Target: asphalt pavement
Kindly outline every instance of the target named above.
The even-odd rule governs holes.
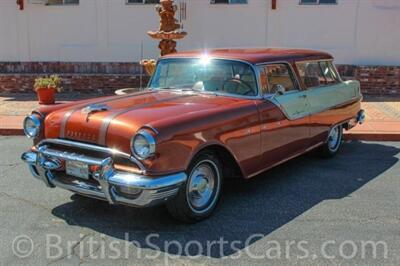
[[[49,189],[41,182],[33,178],[20,159],[20,154],[29,148],[31,142],[23,137],[0,137],[0,265],[112,265],[203,265],[216,264],[239,265],[339,265],[400,265],[400,142],[348,142],[344,144],[340,153],[333,159],[320,159],[310,155],[301,156],[247,181],[235,180],[225,182],[221,205],[210,219],[194,225],[182,224],[172,219],[163,206],[145,209],[138,209],[121,206],[111,206],[106,202],[85,198],[57,188]]]

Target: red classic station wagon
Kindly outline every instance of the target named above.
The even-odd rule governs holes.
[[[165,203],[171,214],[176,218],[186,222],[194,222],[207,218],[214,210],[219,200],[224,178],[250,178],[268,169],[314,149],[323,157],[331,157],[339,151],[343,132],[364,121],[365,116],[360,104],[362,97],[358,81],[342,81],[334,65],[332,56],[324,52],[295,49],[219,49],[207,51],[180,52],[160,58],[146,90],[126,95],[100,98],[40,108],[25,119],[24,126],[25,134],[34,141],[34,146],[22,155],[33,176],[43,181],[49,187],[59,187],[82,195],[107,201],[111,204],[123,204],[136,207],[142,207]]]

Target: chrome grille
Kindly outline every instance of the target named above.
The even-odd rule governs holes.
[[[140,171],[143,175],[146,171],[146,170],[143,164],[138,160],[134,157],[129,154],[113,149],[96,145],[73,141],[62,139],[45,139],[38,144],[37,147],[45,146],[51,149],[52,151],[60,153],[73,154],[74,156],[79,155],[83,155],[87,157],[93,158],[94,161],[98,161],[109,157],[113,158],[114,162],[126,165],[132,165],[132,163],[136,165]]]

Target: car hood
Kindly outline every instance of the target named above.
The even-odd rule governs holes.
[[[157,132],[157,126],[159,122],[167,119],[171,124],[175,119],[194,115],[198,113],[207,111],[209,114],[213,109],[224,108],[230,105],[244,100],[237,98],[204,94],[192,92],[170,91],[146,91],[128,95],[94,99],[86,102],[76,104],[51,113],[46,118],[45,138],[62,138],[91,143],[118,149],[129,153],[131,137],[142,127],[147,127]],[[96,112],[90,113],[85,112],[86,107],[94,104],[101,105],[105,109]]]

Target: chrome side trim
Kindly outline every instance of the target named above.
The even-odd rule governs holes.
[[[269,101],[273,104],[278,107],[288,120],[294,120],[299,119],[305,117],[309,115],[308,113],[304,115],[290,116],[289,115],[286,111],[284,107],[274,98],[274,95],[266,95],[264,99],[265,99]]]
[[[292,121],[295,120],[299,119],[315,114],[319,113],[346,105],[352,103],[356,102],[362,99],[362,96],[356,97],[353,98],[345,102],[339,104],[339,105],[323,108],[317,110],[313,112],[309,111],[304,113],[304,115],[292,116],[293,117],[288,116],[287,112],[284,109],[273,97],[269,96],[267,96],[266,99],[278,107],[283,113],[287,119]]]
[[[325,61],[332,62],[335,60],[332,58],[326,58],[322,59],[314,59],[306,60],[308,59],[295,60],[296,64],[298,62],[318,62]]]

